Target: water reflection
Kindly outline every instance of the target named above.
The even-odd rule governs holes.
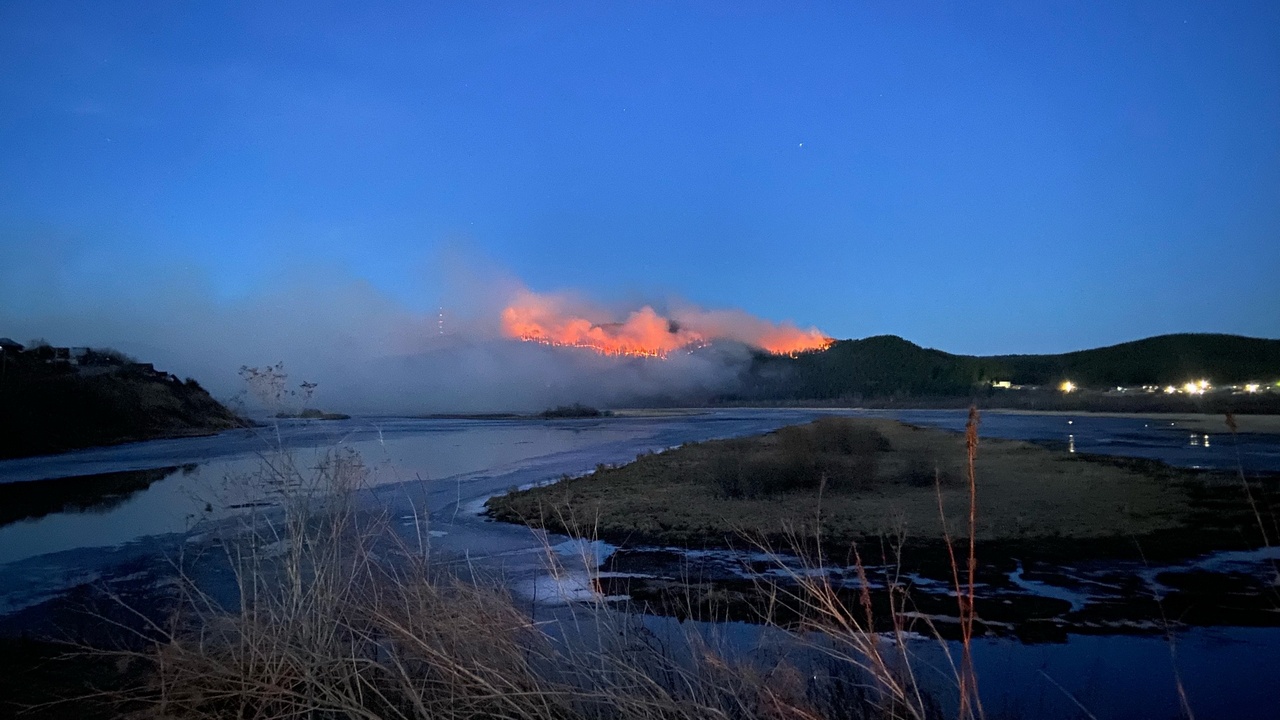
[[[239,433],[221,435],[226,454],[191,464],[170,464],[147,470],[124,470],[0,484],[0,507],[9,513],[0,524],[0,564],[73,549],[112,546],[150,536],[186,532],[204,520],[215,520],[275,504],[262,477],[265,466],[286,462],[307,477],[335,451],[358,451],[369,471],[369,486],[394,486],[407,482],[437,484],[462,492],[461,478],[490,471],[497,473],[539,457],[600,446],[650,434],[655,428],[620,423],[476,421],[392,421],[375,423],[355,420],[331,422],[287,452],[241,452],[245,443]],[[111,462],[127,467],[162,446],[211,445],[208,438],[185,441],[159,441],[94,450],[90,467],[97,469]],[[57,470],[76,470],[74,454],[0,463],[0,478],[6,468],[17,468],[17,473],[42,474],[41,465]],[[284,428],[286,433],[308,428]],[[97,511],[87,516],[84,511],[92,507]]]
[[[1046,443],[1055,448],[1065,448],[1064,435],[1073,435],[1076,453],[1112,455],[1158,460],[1175,466],[1217,469],[1235,471],[1241,462],[1246,472],[1280,472],[1280,435],[1261,433],[1225,433],[1208,433],[1188,422],[1136,417],[1080,416],[1072,418],[1051,414],[1039,415],[997,411],[987,411],[982,415],[980,433],[983,437],[1012,439]],[[967,413],[959,411],[910,410],[866,414],[894,417],[911,424],[963,431]]]
[[[196,464],[188,464],[181,467],[166,467],[148,470],[116,472],[14,483],[0,484],[0,527],[20,521],[35,519],[56,513],[108,512],[169,475],[180,472],[187,476],[196,470]]]

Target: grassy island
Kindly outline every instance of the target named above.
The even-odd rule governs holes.
[[[954,432],[914,427],[886,419],[830,418],[753,437],[696,443],[663,453],[642,456],[622,467],[602,467],[590,475],[489,500],[492,516],[563,532],[588,531],[615,542],[713,546],[741,544],[743,536],[786,541],[792,534],[811,539],[820,528],[823,539],[835,544],[893,536],[926,543],[942,539],[939,501],[953,535],[964,535],[968,505],[965,438]],[[1117,540],[1132,551],[1134,539],[1162,539],[1156,545],[1217,544],[1254,547],[1261,539],[1237,477],[1175,469],[1156,462],[1078,455],[1019,441],[983,439],[977,452],[977,539],[981,542],[1047,547]]]

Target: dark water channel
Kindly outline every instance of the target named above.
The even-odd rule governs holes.
[[[0,463],[0,632],[14,633],[38,624],[46,607],[87,588],[162,585],[166,556],[201,543],[208,528],[269,502],[252,478],[265,458],[284,445],[302,466],[319,463],[334,447],[359,451],[372,476],[364,501],[390,508],[406,533],[424,528],[438,557],[460,559],[501,576],[518,596],[549,615],[581,600],[599,600],[592,575],[654,571],[654,561],[598,543],[588,544],[485,520],[479,513],[485,499],[508,489],[589,471],[599,463],[623,463],[641,453],[706,439],[754,434],[827,413],[801,410],[722,410],[713,412],[562,421],[369,418],[319,422],[288,421],[272,428],[231,432],[212,437],[150,442]],[[1130,594],[1170,592],[1168,568],[1121,568],[1147,580],[1140,589],[1113,582],[1116,565],[1083,563],[1069,568],[1002,568],[1002,581],[987,588],[992,597],[1039,597],[1059,610],[1067,631],[1029,644],[1012,631],[982,639],[975,650],[987,711],[1019,717],[1082,717],[1079,702],[1097,717],[1178,717],[1174,678],[1180,676],[1198,717],[1280,718],[1275,688],[1280,678],[1280,629],[1257,622],[1172,624],[1175,646],[1164,635],[1165,626],[1149,627],[1130,617],[1089,627],[1088,607],[1115,607]],[[1280,436],[1197,432],[1173,422],[1127,418],[989,413],[982,418],[982,436],[1031,440],[1074,451],[1156,459],[1178,466],[1280,472]],[[1178,571],[1227,568],[1242,577],[1265,578],[1272,559],[1264,552],[1199,558]],[[753,652],[767,631],[745,622],[696,625],[743,652]],[[742,579],[743,558],[714,553],[680,555],[680,564],[701,563],[699,573]],[[966,415],[955,410],[842,413],[888,415],[916,424],[961,430]],[[655,635],[679,635],[692,624],[658,614],[638,617]],[[935,641],[921,639],[917,651],[924,666],[945,664]],[[546,569],[547,546],[575,571],[552,576]],[[845,568],[827,568],[839,582]]]

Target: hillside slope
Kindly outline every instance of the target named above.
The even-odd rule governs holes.
[[[999,356],[982,359],[992,371],[1018,384],[1052,384],[1066,377],[1087,386],[1179,385],[1191,379],[1208,377],[1220,385],[1270,379],[1280,374],[1280,341],[1223,334],[1176,334],[1158,336],[1111,346],[1056,355],[1021,355]]]
[[[1006,380],[1018,385],[1053,386],[1066,379],[1088,388],[1152,385],[1178,385],[1204,376],[1219,385],[1280,379],[1280,341],[1219,334],[1181,334],[1159,336],[1112,346],[1053,355],[965,356],[921,347],[894,335],[839,341],[826,351],[800,354],[794,357],[757,353],[743,379],[742,400],[814,400],[882,398],[961,397],[988,392],[992,380]]]
[[[206,434],[247,424],[206,392],[195,380],[183,381],[170,374],[154,370],[150,365],[128,362],[113,353],[99,353],[100,360],[93,366],[75,365],[36,349],[22,352],[7,347],[0,370],[0,457],[8,458],[52,453],[92,446],[147,439]]]

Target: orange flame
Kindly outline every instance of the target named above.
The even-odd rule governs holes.
[[[646,304],[619,321],[601,313],[573,311],[564,297],[522,291],[502,312],[502,330],[508,337],[551,345],[586,348],[607,355],[665,358],[670,352],[703,347],[716,340],[734,340],[778,354],[795,354],[799,352],[827,349],[834,340],[814,328],[801,329],[790,323],[776,324],[736,311],[708,311],[684,309],[665,317]]]

